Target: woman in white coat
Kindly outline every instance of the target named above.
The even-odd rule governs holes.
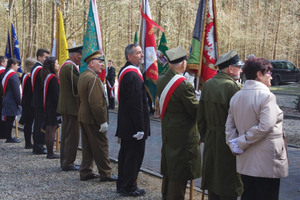
[[[243,200],[266,200],[278,200],[279,194],[280,178],[288,176],[288,159],[284,133],[282,127],[283,117],[283,113],[276,103],[276,98],[274,94],[270,92],[269,88],[271,85],[271,74],[272,66],[269,61],[263,58],[254,57],[246,61],[243,70],[247,80],[242,89],[233,96],[230,102],[230,106],[229,113],[226,124],[226,141],[232,151],[236,156],[237,162],[237,172],[241,174],[244,187],[244,192],[241,198]]]

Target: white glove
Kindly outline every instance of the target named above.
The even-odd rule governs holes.
[[[199,90],[200,91],[195,90],[195,94],[198,101],[200,100],[201,95],[201,91]]]
[[[138,140],[142,139],[144,135],[144,132],[136,132],[138,133],[132,136]]]
[[[99,131],[102,132],[106,132],[108,129],[108,123],[106,122],[102,124],[101,123]]]
[[[243,153],[244,151],[240,149],[237,143],[237,140],[235,139],[231,139],[233,140],[228,141],[233,144],[234,147],[232,151],[233,151],[233,153],[238,155]]]

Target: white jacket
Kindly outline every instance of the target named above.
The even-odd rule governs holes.
[[[253,80],[247,80],[243,88],[232,97],[230,104],[229,113],[226,124],[226,142],[233,151],[233,145],[229,141],[232,139],[236,138],[239,148],[245,152],[237,156],[237,172],[244,175],[257,177],[280,178],[288,176],[288,164],[287,151],[283,137],[284,135],[282,126],[283,118],[283,113],[276,103],[276,98],[274,94],[270,92],[269,88],[261,82]]]

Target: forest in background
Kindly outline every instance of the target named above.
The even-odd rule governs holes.
[[[264,57],[268,59],[282,59],[292,61],[298,68],[300,61],[300,0],[216,0],[219,53],[223,54],[232,49],[236,50],[242,60],[246,60],[249,54],[254,54],[259,57]],[[0,4],[0,39],[0,54],[4,55],[7,38],[7,31],[12,21],[17,33],[21,56],[23,61],[28,57],[35,57],[36,50],[41,47],[51,51],[55,34],[56,14],[56,0],[2,0]],[[107,59],[114,59],[117,70],[125,64],[124,50],[126,46],[134,41],[134,34],[138,29],[140,15],[139,0],[96,0],[98,9],[102,34],[103,49]],[[179,45],[183,46],[188,53],[190,48],[199,0],[149,0],[153,20],[165,30],[168,48],[173,48]],[[83,43],[90,0],[59,0],[59,6],[64,18],[64,25],[68,46],[72,47],[74,42],[78,45]],[[162,33],[154,26],[157,47]],[[7,1],[8,9],[4,6]]]

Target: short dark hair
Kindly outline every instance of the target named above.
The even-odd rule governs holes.
[[[0,56],[0,63],[4,62],[6,58],[7,59],[8,58],[4,56]]]
[[[125,59],[128,60],[128,56],[129,54],[132,55],[133,53],[133,49],[134,47],[138,47],[140,45],[136,44],[129,44],[125,49]]]
[[[253,57],[249,59],[245,62],[244,68],[243,66],[243,71],[245,75],[247,80],[255,80],[257,77],[257,72],[260,71],[264,74],[265,74],[265,72],[271,71],[273,68],[271,64],[268,60],[264,58]]]
[[[113,60],[112,60],[107,61],[113,63]]]
[[[50,54],[50,53],[48,50],[44,49],[38,49],[36,55],[37,59],[39,56],[43,56],[45,54],[43,53]]]

